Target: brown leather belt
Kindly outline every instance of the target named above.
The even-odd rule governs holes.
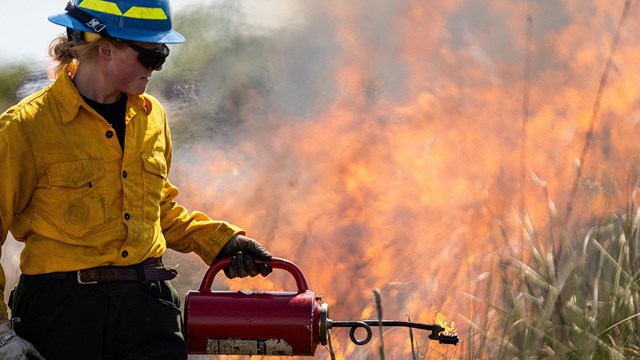
[[[171,280],[177,276],[177,270],[164,267],[160,258],[150,258],[136,265],[128,266],[106,266],[67,272],[57,272],[38,275],[37,276],[54,279],[66,279],[73,275],[78,284],[93,284],[101,282],[128,281],[158,281]]]

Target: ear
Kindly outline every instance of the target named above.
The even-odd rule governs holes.
[[[113,46],[109,41],[101,41],[99,45],[98,46],[98,57],[106,60],[110,60],[112,56]]]

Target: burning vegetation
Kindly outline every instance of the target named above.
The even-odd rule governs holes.
[[[174,51],[150,93],[171,99],[170,114],[175,149],[171,179],[181,188],[180,203],[240,225],[277,256],[294,261],[304,270],[311,288],[331,307],[332,319],[376,319],[376,306],[370,290],[379,287],[386,317],[440,325],[444,334],[459,333],[461,343],[456,347],[436,344],[421,332],[389,327],[383,334],[387,358],[473,359],[478,358],[630,358],[640,356],[639,318],[637,193],[640,155],[638,89],[640,78],[639,9],[629,1],[592,0],[484,1],[363,0],[351,1],[247,1],[222,1],[185,13],[177,27],[189,40]],[[354,345],[345,331],[333,329],[333,350],[340,359],[370,359],[378,356],[378,336],[367,346]],[[179,268],[178,286],[182,293],[197,288],[206,267],[195,258],[171,255],[166,263]],[[275,273],[265,279],[214,283],[217,288],[271,290],[295,288],[284,274]],[[275,3],[288,15],[271,24],[260,15]],[[328,360],[330,352],[319,349],[315,357]]]

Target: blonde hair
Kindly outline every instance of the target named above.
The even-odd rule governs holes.
[[[110,41],[118,47],[123,46],[115,41],[111,41],[111,39],[100,37],[99,35],[91,33],[84,33],[85,40],[70,40],[66,34],[62,34],[53,39],[49,47],[49,52],[52,62],[49,72],[49,77],[53,80],[57,79],[62,73],[67,73],[73,76],[80,62],[92,59],[97,56],[97,50],[101,42],[106,41]]]

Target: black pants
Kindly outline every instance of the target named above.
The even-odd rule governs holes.
[[[48,360],[65,360],[158,359],[187,360],[187,347],[184,337],[178,294],[168,281],[151,281],[145,282],[127,281],[84,285],[78,284],[72,276],[65,280],[22,275],[14,291],[11,306],[15,330],[19,336],[33,343],[40,353]]]

